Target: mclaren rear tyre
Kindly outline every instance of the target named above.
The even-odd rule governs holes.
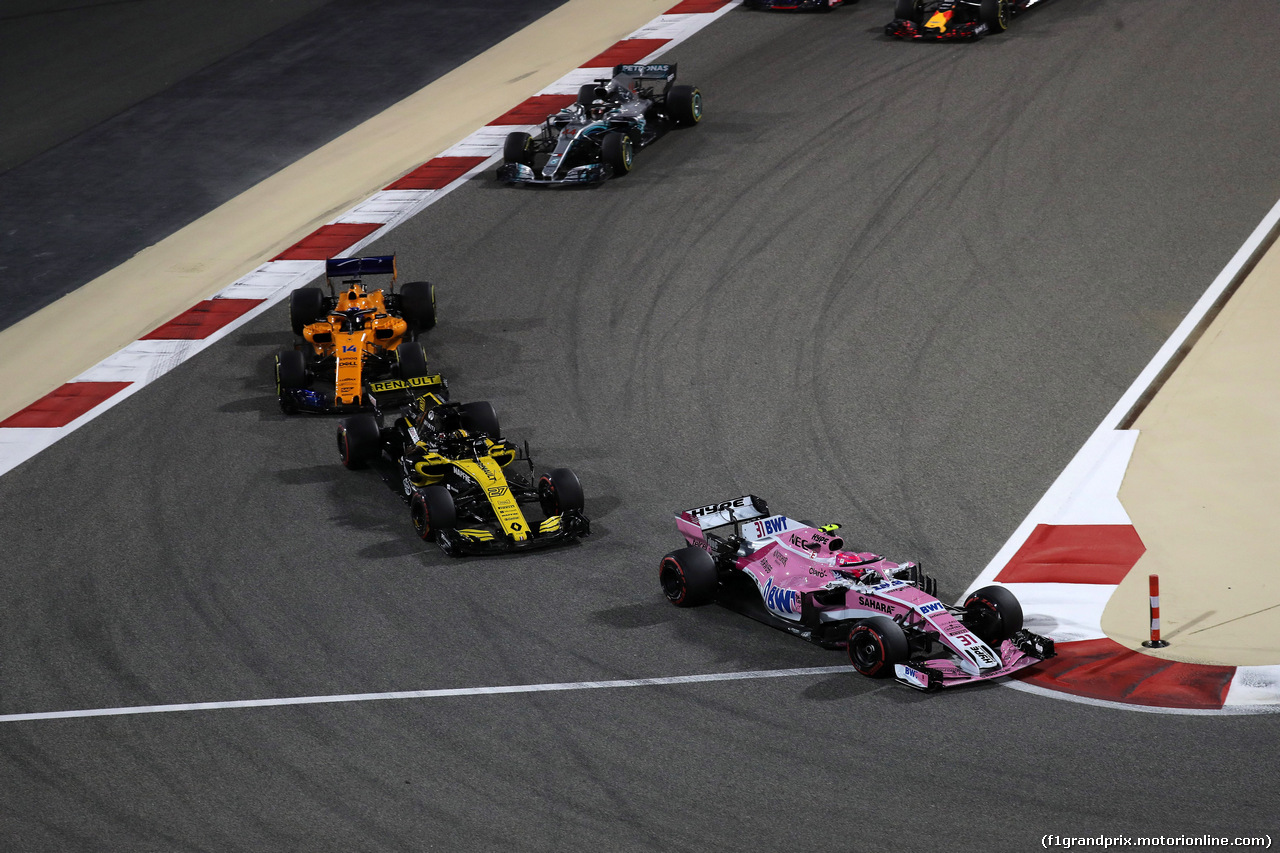
[[[707,604],[714,600],[718,584],[718,575],[714,561],[710,554],[700,548],[689,546],[669,553],[663,557],[659,569],[659,579],[665,596],[673,604],[679,607],[692,607]]]
[[[923,4],[924,0],[896,0],[895,7],[895,19],[909,20],[917,24],[923,23]]]
[[[979,13],[979,21],[987,25],[992,34],[1007,30],[1010,13],[1008,0],[980,0]]]
[[[703,113],[703,102],[700,90],[693,86],[681,85],[672,87],[666,98],[666,109],[670,117],[679,127],[690,127],[700,123]]]
[[[901,626],[886,616],[874,616],[856,623],[850,631],[847,649],[851,665],[863,675],[874,678],[884,678],[893,674],[895,664],[904,662],[908,659],[910,652],[908,640]]]
[[[534,155],[532,136],[526,132],[516,131],[508,134],[504,142],[503,155],[504,164],[516,164],[528,166],[532,168]]]
[[[361,414],[341,419],[337,431],[337,444],[342,464],[349,469],[357,469],[365,467],[379,456],[381,449],[381,432],[376,416],[369,414]]]
[[[323,293],[319,288],[305,287],[294,291],[290,298],[290,312],[291,326],[295,335],[302,336],[305,326],[323,319],[326,307]]]
[[[491,403],[486,401],[479,401],[460,405],[460,413],[463,428],[470,432],[482,433],[488,435],[493,441],[499,439],[501,435],[499,419]]]
[[[407,341],[398,345],[395,351],[399,375],[402,380],[416,379],[430,375],[424,348],[419,342]]]
[[[628,134],[618,131],[612,131],[604,136],[601,145],[601,154],[603,162],[612,169],[613,177],[620,177],[629,173],[633,167],[634,149],[634,142]]]
[[[963,608],[965,612],[962,621],[969,630],[990,646],[997,647],[1005,640],[1009,639],[1023,627],[1023,613],[1020,603],[1014,594],[1004,586],[992,585],[977,590],[966,598]]]
[[[407,282],[401,289],[400,298],[401,313],[414,335],[434,328],[437,322],[435,291],[431,283],[423,281]]]
[[[414,528],[420,538],[425,541],[439,541],[442,533],[447,537],[453,532],[457,524],[456,508],[451,494],[444,486],[428,486],[414,493],[410,506],[411,518]],[[453,555],[453,551],[446,549],[446,553]]]
[[[574,472],[567,468],[558,468],[543,474],[538,483],[538,494],[541,507],[546,517],[550,518],[571,511],[581,511],[584,507],[584,493],[579,480]]]

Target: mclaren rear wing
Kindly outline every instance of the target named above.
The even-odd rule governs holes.
[[[367,275],[391,275],[394,283],[396,272],[395,255],[383,256],[352,257],[344,258],[331,258],[326,261],[326,278],[331,279],[355,280]]]

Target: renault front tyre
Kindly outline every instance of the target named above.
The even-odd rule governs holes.
[[[701,548],[690,546],[669,553],[663,557],[659,567],[659,579],[665,596],[673,604],[679,607],[691,607],[707,604],[714,600],[718,584],[718,574],[712,556]]]
[[[363,468],[379,456],[381,449],[381,429],[375,416],[370,414],[360,414],[340,420],[337,432],[337,444],[342,464],[349,469]]]
[[[574,472],[567,468],[558,468],[542,475],[538,484],[538,495],[541,507],[546,517],[551,518],[572,511],[580,511],[584,509],[584,493],[579,480]]]
[[[447,534],[453,531],[457,524],[456,509],[451,493],[444,486],[428,486],[415,492],[411,502],[411,518],[415,531],[423,541],[438,541],[440,533]]]

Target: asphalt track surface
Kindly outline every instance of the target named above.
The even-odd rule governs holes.
[[[271,393],[270,357],[288,339],[286,310],[276,308],[0,480],[4,599],[0,600],[0,713],[218,700],[645,677],[839,664],[829,653],[717,608],[679,612],[660,598],[655,562],[677,543],[671,511],[753,491],[784,512],[844,523],[849,542],[922,561],[953,596],[981,569],[1280,193],[1274,65],[1267,35],[1246,23],[1256,3],[1082,0],[1044,4],[1003,35],[972,46],[903,45],[878,37],[885,10],[869,2],[822,17],[733,12],[670,56],[707,96],[707,120],[639,154],[633,175],[590,191],[546,192],[501,188],[487,175],[445,198],[371,250],[398,252],[405,277],[437,281],[442,319],[427,345],[459,398],[493,400],[511,438],[528,439],[543,466],[572,465],[585,483],[596,534],[578,547],[498,559],[451,560],[416,543],[400,503],[378,479],[337,465],[330,421],[282,418]],[[694,685],[0,724],[0,847],[27,850],[780,850],[1032,850],[1044,835],[1274,834],[1280,777],[1270,756],[1276,718],[1149,715],[1069,703],[990,686],[928,696],[847,674]]]
[[[0,331],[116,266],[271,175],[399,101],[557,7],[564,0],[333,0],[230,0],[216,4],[169,0],[84,3],[20,0],[10,15],[0,14],[0,110],[11,118],[0,133],[0,293],[4,303]]]

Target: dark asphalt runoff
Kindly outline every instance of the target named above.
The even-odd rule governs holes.
[[[564,0],[230,0],[207,4],[185,0],[124,0],[76,3],[69,0],[17,0],[0,11],[0,207],[0,331],[122,263],[302,157],[401,100],[562,4]]]
[[[537,191],[476,178],[370,249],[398,253],[404,278],[436,281],[441,319],[426,345],[459,399],[492,400],[510,438],[528,440],[541,467],[573,466],[584,483],[595,535],[576,547],[503,558],[450,559],[415,540],[405,509],[377,477],[338,465],[331,420],[281,417],[272,394],[271,356],[289,340],[286,308],[275,308],[0,480],[0,714],[133,705],[616,679],[838,665],[844,658],[715,607],[677,611],[660,596],[655,565],[678,541],[673,511],[752,491],[790,515],[843,523],[851,544],[926,563],[950,599],[984,566],[1280,194],[1276,53],[1256,3],[1183,0],[1053,0],[1016,21],[1008,33],[973,45],[901,44],[880,36],[889,4],[866,2],[822,16],[734,11],[669,56],[706,95],[706,121],[638,154],[634,174],[592,190]],[[1108,709],[985,686],[926,696],[849,672],[753,681],[0,723],[0,848],[29,851],[710,851],[1030,851],[1044,836],[1278,835],[1277,716],[1172,716]]]

